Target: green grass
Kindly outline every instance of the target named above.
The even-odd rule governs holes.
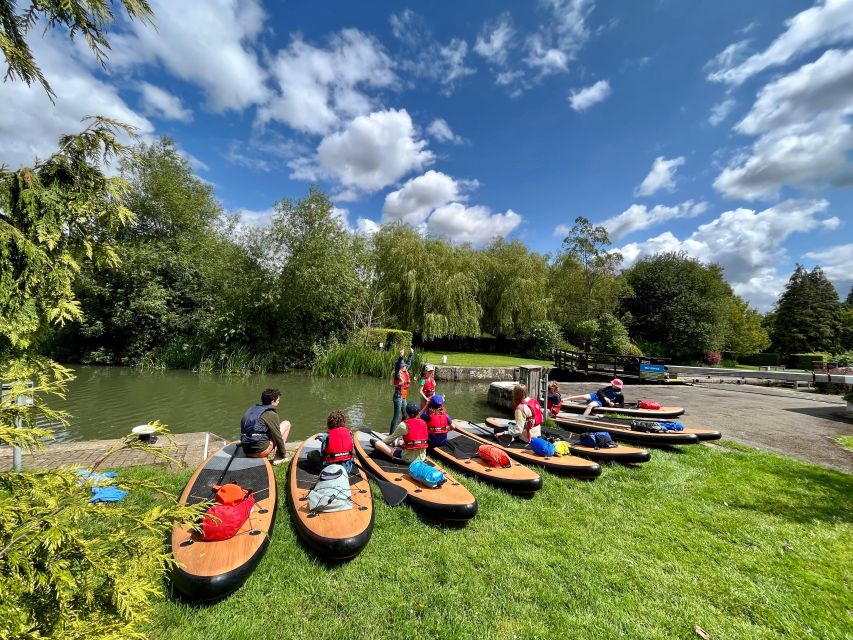
[[[837,442],[849,450],[853,451],[853,435],[836,435],[834,437]]]
[[[394,364],[398,356],[395,352],[377,350],[367,347],[335,344],[317,354],[311,370],[314,375],[329,377],[335,377],[361,375],[390,378],[394,368]],[[413,358],[411,368],[413,379],[420,370],[422,361],[421,354],[416,352]]]
[[[438,352],[426,351],[420,352],[423,360],[441,366],[443,354],[447,356],[447,366],[517,366],[527,364],[532,364],[546,366],[553,366],[553,361],[547,360],[540,360],[514,355],[486,353],[452,352]]]
[[[697,638],[692,629],[696,624],[716,639],[849,638],[853,568],[853,476],[723,442],[721,447],[691,446],[679,451],[654,451],[652,461],[641,468],[607,467],[595,482],[578,482],[545,474],[545,486],[533,500],[522,500],[469,479],[462,480],[479,499],[479,514],[463,529],[444,529],[421,521],[409,507],[387,508],[376,493],[375,527],[371,542],[357,559],[339,566],[327,566],[299,544],[282,501],[271,546],[255,573],[235,595],[214,606],[196,607],[164,599],[155,604],[148,632],[152,639],[363,638],[567,638]],[[190,471],[165,478],[176,494],[190,475]],[[276,469],[283,490],[286,470]]]

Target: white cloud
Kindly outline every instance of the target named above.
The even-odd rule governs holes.
[[[766,288],[785,284],[777,275],[777,266],[787,258],[783,244],[793,233],[806,233],[819,228],[825,223],[817,216],[828,208],[826,200],[797,201],[789,200],[760,211],[742,208],[725,212],[711,222],[701,226],[682,241],[669,231],[642,242],[629,243],[618,249],[624,257],[623,269],[629,267],[642,257],[665,251],[684,251],[691,256],[707,263],[714,262],[721,264],[725,270],[726,278],[733,286],[736,292],[747,297],[756,305],[766,309],[777,298],[779,288]]]
[[[708,121],[712,126],[716,126],[726,120],[736,106],[737,102],[732,98],[728,98],[713,106]]]
[[[830,246],[825,249],[809,252],[803,256],[817,266],[821,267],[828,279],[830,279],[839,291],[841,296],[845,299],[853,284],[853,242],[842,245]]]
[[[458,81],[467,76],[475,73],[475,69],[466,65],[465,61],[468,51],[467,42],[462,39],[454,38],[444,45],[435,40],[430,30],[421,16],[409,8],[398,14],[392,14],[390,20],[394,36],[403,43],[409,53],[409,57],[398,61],[399,67],[416,77],[429,78],[440,85],[443,93],[448,95],[453,92]]]
[[[826,0],[798,14],[786,22],[787,29],[763,51],[753,55],[741,62],[735,62],[734,56],[722,57],[720,53],[712,64],[713,71],[708,76],[710,80],[737,85],[742,83],[754,75],[770,67],[784,64],[796,57],[818,48],[844,42],[853,39],[853,0]]]
[[[529,36],[525,44],[527,51],[525,62],[528,66],[539,71],[541,76],[562,72],[568,70],[568,63],[575,58],[577,54],[590,37],[590,31],[585,21],[594,7],[594,0],[540,0],[540,5],[544,7],[549,16],[537,32]]]
[[[455,242],[463,243],[468,242],[477,245],[482,245],[499,236],[506,236],[522,222],[522,217],[510,209],[503,213],[493,213],[485,206],[473,206],[469,207],[457,202],[452,202],[436,209],[429,218],[427,230],[430,235],[441,236]]]
[[[56,94],[56,101],[54,105],[39,84],[29,86],[19,81],[0,82],[0,163],[13,168],[32,164],[36,158],[45,158],[56,151],[58,139],[61,135],[79,132],[86,126],[82,121],[84,117],[94,114],[106,116],[134,126],[143,139],[150,139],[155,127],[150,121],[130,108],[119,95],[116,88],[96,78],[91,68],[78,57],[78,50],[68,46],[66,36],[49,30],[42,36],[38,29],[28,41],[35,57]]]
[[[678,168],[685,163],[685,158],[682,156],[671,159],[667,159],[663,156],[657,156],[650,171],[639,186],[635,190],[635,195],[640,196],[650,196],[662,189],[673,191],[675,186],[675,174]]]
[[[600,80],[592,85],[578,90],[573,90],[569,98],[572,109],[579,112],[585,110],[607,98],[611,92],[610,83],[606,80]]]
[[[371,219],[360,217],[357,222],[356,232],[361,234],[368,235],[372,235],[380,229],[380,225]]]
[[[431,122],[427,128],[427,132],[436,140],[439,142],[450,142],[456,144],[460,144],[464,141],[460,136],[456,135],[445,120],[441,118],[436,118]]]
[[[460,195],[461,185],[456,180],[441,172],[431,170],[421,175],[408,181],[398,190],[389,193],[386,197],[382,213],[383,222],[400,219],[412,226],[417,226],[425,222],[433,210],[455,200],[465,199]]]
[[[169,0],[151,0],[156,20],[156,29],[137,20],[127,23],[129,30],[109,35],[111,43],[110,65],[118,70],[131,68],[148,63],[159,63],[174,76],[203,89],[211,108],[217,111],[238,110],[263,102],[267,96],[264,72],[259,64],[254,48],[264,23],[265,15],[259,0],[218,0],[214,2],[176,2]]]
[[[636,231],[643,230],[671,219],[686,218],[692,218],[702,214],[708,209],[708,203],[689,200],[674,206],[658,205],[651,208],[638,204],[633,204],[620,214],[606,220],[601,225],[607,228],[611,240],[617,240]]]
[[[495,19],[485,23],[475,42],[474,51],[487,60],[495,65],[502,66],[506,64],[509,51],[511,47],[515,32],[510,14],[505,12]]]
[[[279,50],[272,62],[271,72],[279,91],[258,110],[258,120],[261,124],[271,121],[279,121],[297,130],[324,135],[339,125],[343,118],[369,113],[375,105],[374,101],[363,92],[363,88],[381,89],[394,85],[396,77],[392,69],[392,62],[376,39],[355,29],[345,29],[331,38],[328,50],[307,43],[297,36],[286,49]]]
[[[419,138],[407,110],[390,109],[356,117],[341,130],[328,135],[320,142],[314,159],[300,159],[289,163],[294,172],[290,176],[299,179],[313,180],[323,177],[330,177],[339,181],[344,187],[372,192],[394,183],[411,171],[419,170],[433,161],[434,155],[426,148],[427,143]]]
[[[853,180],[853,174],[848,155],[853,146],[853,130],[848,119],[853,112],[853,50],[844,52],[829,49],[818,59],[768,84],[761,89],[751,110],[735,127],[739,133],[759,136],[749,151],[735,158],[717,177],[713,185],[729,198],[756,199],[775,197],[784,185],[802,186],[817,183],[850,184]]]
[[[193,116],[192,111],[183,107],[181,99],[166,91],[147,82],[142,82],[140,85],[140,90],[146,109],[147,114],[153,116],[158,116],[170,120],[175,120],[183,122],[190,122]]]
[[[239,208],[236,212],[239,217],[240,224],[244,227],[261,227],[267,225],[271,220],[275,212],[275,208],[270,208],[263,210],[252,210],[244,208]]]

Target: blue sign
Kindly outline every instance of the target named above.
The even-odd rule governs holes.
[[[666,374],[666,367],[663,365],[658,365],[647,363],[640,363],[640,379],[664,379]]]

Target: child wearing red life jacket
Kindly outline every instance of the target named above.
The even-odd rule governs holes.
[[[551,418],[555,418],[561,409],[562,399],[559,390],[558,383],[554,382],[550,382],[548,386],[547,405],[547,409]]]
[[[382,440],[373,439],[369,442],[375,449],[383,453],[393,460],[409,464],[417,460],[425,460],[429,438],[427,426],[424,420],[418,417],[419,409],[418,405],[410,402],[405,407],[406,419],[400,422],[392,434]]]
[[[424,368],[423,377],[420,382],[420,394],[422,399],[421,402],[420,409],[422,413],[429,403],[430,399],[435,395],[436,385],[434,375],[434,366],[428,363]]]
[[[447,442],[447,432],[452,429],[452,419],[447,413],[444,404],[444,398],[440,395],[434,395],[431,399],[426,410],[421,413],[420,418],[424,420],[427,426],[429,443],[429,447],[439,447],[443,445]]]
[[[531,439],[541,437],[541,425],[544,419],[538,400],[529,396],[526,385],[518,384],[513,388],[514,422],[509,423],[507,428],[496,432],[499,443],[506,446],[517,438],[529,443]]]
[[[341,464],[347,472],[351,472],[354,454],[354,447],[352,435],[346,424],[347,416],[343,411],[334,411],[327,417],[327,432],[319,435],[315,438],[321,441],[321,447],[319,451],[315,450],[308,453],[307,458],[314,466],[320,469],[331,464]]]

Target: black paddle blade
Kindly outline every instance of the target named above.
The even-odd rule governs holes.
[[[404,502],[408,495],[407,491],[401,487],[395,485],[383,479],[373,472],[368,468],[357,465],[361,469],[366,472],[369,477],[377,484],[382,494],[384,500],[389,507],[395,507]]]

